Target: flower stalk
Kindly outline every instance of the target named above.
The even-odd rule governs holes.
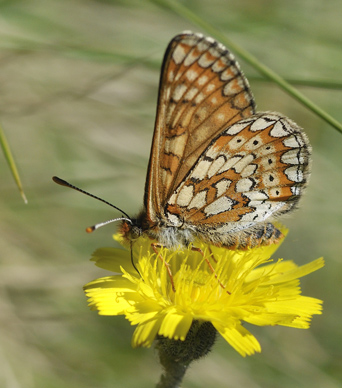
[[[202,322],[194,320],[184,341],[171,339],[160,336],[157,339],[156,349],[158,350],[160,362],[165,372],[161,376],[160,381],[157,385],[157,388],[174,388],[179,387],[182,380],[188,367],[192,361],[200,359],[209,353],[217,337],[217,332],[213,325],[209,322]]]

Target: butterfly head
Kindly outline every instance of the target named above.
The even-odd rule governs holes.
[[[142,229],[137,223],[135,219],[130,220],[126,219],[121,222],[121,224],[119,228],[119,234],[121,234],[125,239],[130,241],[135,240],[141,236],[142,234]]]
[[[143,234],[145,230],[149,230],[151,226],[147,225],[146,216],[146,211],[141,211],[136,218],[123,218],[118,231],[124,238],[125,239],[129,241],[133,241],[139,238]]]

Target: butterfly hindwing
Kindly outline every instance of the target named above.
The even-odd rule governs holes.
[[[145,205],[147,213],[147,219],[152,222],[164,217],[163,209],[172,193],[181,183],[201,155],[207,148],[211,141],[221,133],[223,129],[242,119],[254,114],[254,101],[246,79],[243,75],[234,57],[224,46],[210,38],[205,38],[200,34],[184,33],[177,36],[171,41],[165,54],[161,75],[156,122],[146,183],[145,194]]]
[[[237,232],[263,222],[268,219],[290,211],[297,202],[306,186],[309,173],[310,147],[306,136],[294,122],[276,113],[267,112],[254,115],[230,126],[214,139],[200,157],[187,176],[171,196],[165,209],[169,218],[175,222],[177,216],[180,224],[188,224],[200,229],[212,230],[224,242],[225,234]]]

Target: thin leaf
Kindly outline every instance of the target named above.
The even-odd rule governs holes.
[[[17,185],[22,198],[24,200],[25,204],[28,202],[22,186],[18,171],[11,151],[4,132],[1,125],[0,126],[0,143],[9,166],[15,181]]]

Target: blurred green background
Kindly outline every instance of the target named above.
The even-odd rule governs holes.
[[[160,370],[154,349],[131,349],[130,340],[133,329],[122,317],[101,317],[88,309],[82,285],[107,273],[87,260],[96,248],[115,245],[111,237],[116,227],[110,225],[89,236],[84,233],[85,227],[118,215],[113,209],[87,197],[54,184],[50,176],[57,175],[113,203],[134,216],[140,209],[154,123],[160,62],[169,40],[183,30],[201,30],[182,17],[151,1],[115,0],[13,0],[0,2],[0,118],[16,159],[29,203],[23,204],[5,161],[1,155],[0,234],[1,247],[0,278],[0,387],[67,387],[153,387],[159,378]],[[311,183],[299,211],[284,221],[291,231],[278,256],[303,264],[324,255],[327,267],[302,280],[303,294],[324,299],[324,315],[314,317],[310,331],[278,327],[250,328],[262,344],[262,354],[243,359],[220,338],[211,354],[191,367],[185,378],[184,387],[248,388],[309,387],[337,388],[341,386],[342,354],[341,252],[342,248],[341,227],[341,167],[342,136],[274,85],[264,80],[247,64],[239,61],[251,84],[259,110],[276,110],[290,117],[305,129],[313,145],[313,166]],[[182,3],[287,79],[327,83],[326,87],[298,86],[301,91],[341,122],[342,44],[342,2],[338,0],[226,0],[189,0]]]

